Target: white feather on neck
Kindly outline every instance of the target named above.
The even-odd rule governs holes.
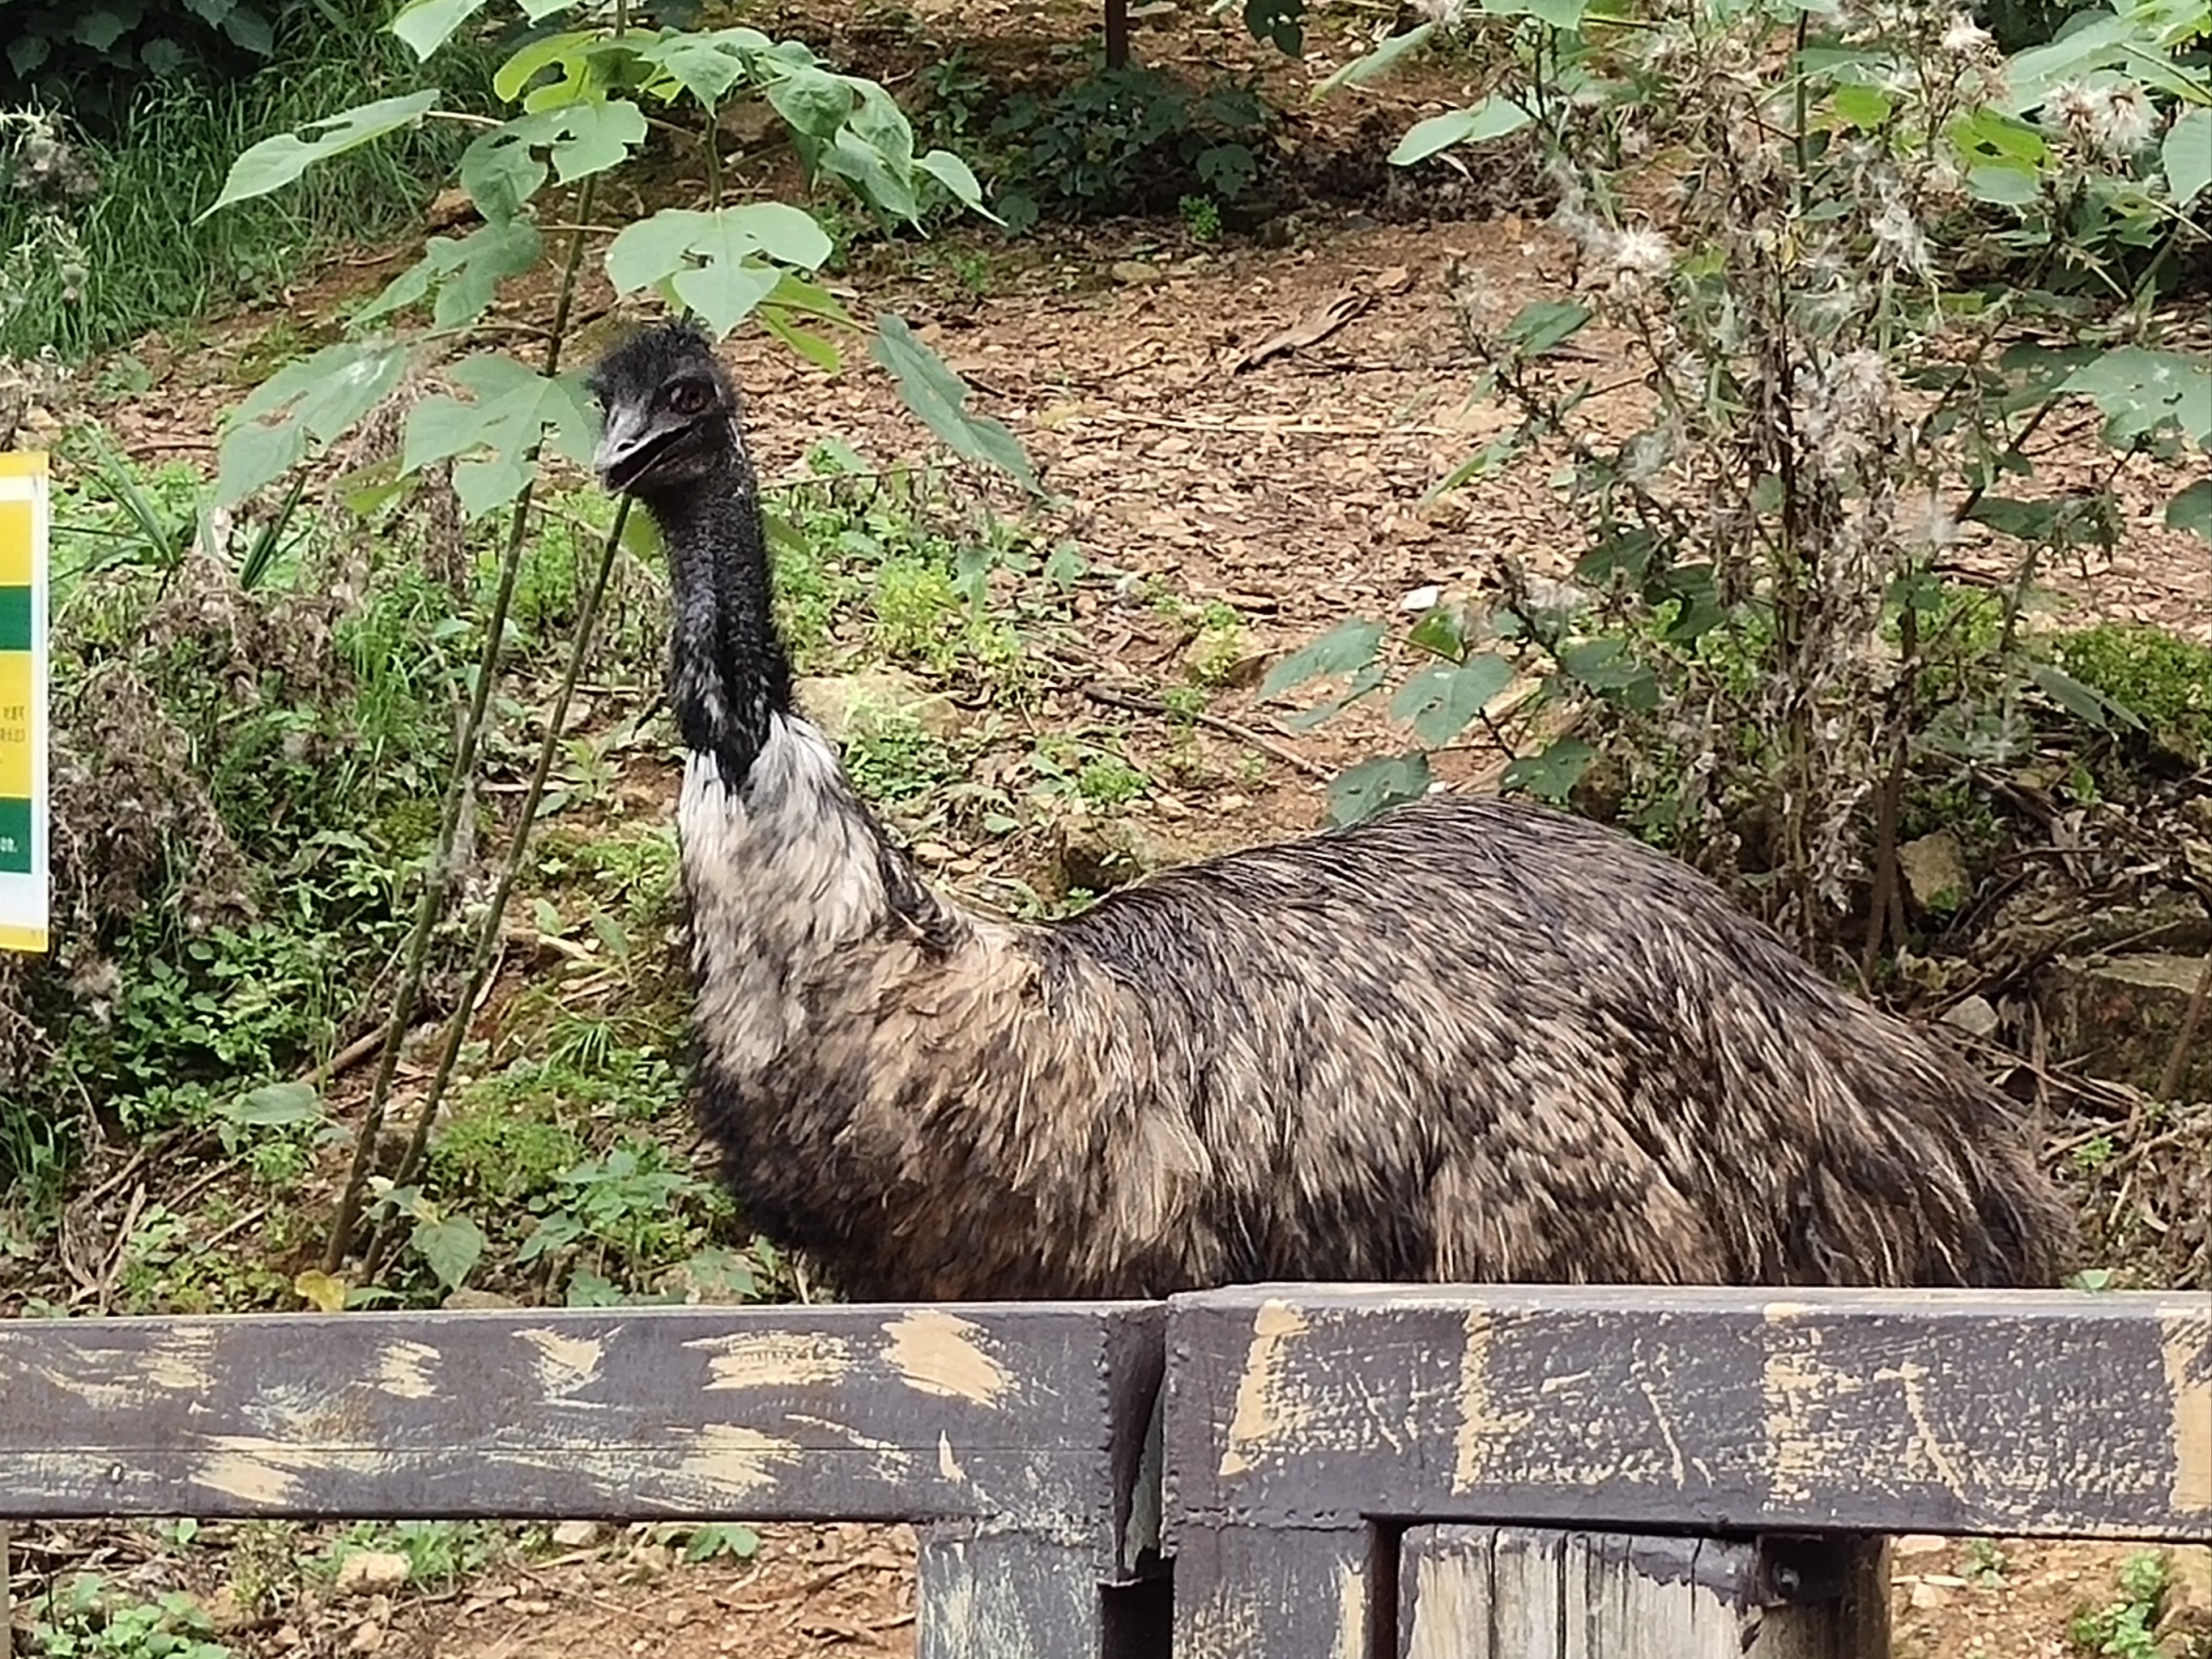
[[[808,986],[829,958],[878,927],[888,909],[878,843],[846,783],[833,747],[815,726],[796,715],[775,713],[769,717],[768,738],[743,788],[727,789],[712,754],[695,750],[687,757],[678,809],[679,844],[691,907],[692,952],[701,986],[696,1016],[701,1037],[724,1068],[741,1076],[771,1062],[801,1034],[809,1015]]]

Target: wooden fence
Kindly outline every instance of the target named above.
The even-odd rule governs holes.
[[[592,1310],[0,1322],[0,1521],[135,1516],[909,1521],[918,1526],[922,1659],[1868,1659],[1887,1651],[1882,1534],[1901,1531],[2212,1541],[2212,1297],[2158,1294],[1791,1292],[1602,1288],[1255,1286],[1146,1304]]]

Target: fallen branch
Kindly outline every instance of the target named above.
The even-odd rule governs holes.
[[[1083,686],[1083,694],[1094,702],[1133,712],[1190,720],[1194,723],[1240,740],[1261,752],[1311,777],[1325,782],[1333,776],[1328,769],[1249,727],[1202,711],[1183,715],[1158,700],[1117,692],[1094,684]]]

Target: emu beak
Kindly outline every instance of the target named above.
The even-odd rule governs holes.
[[[606,489],[618,493],[625,490],[649,467],[662,435],[653,432],[642,412],[620,404],[607,412],[605,424],[593,452],[592,466]]]

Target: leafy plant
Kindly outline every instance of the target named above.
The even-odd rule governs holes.
[[[1740,881],[1770,917],[1814,944],[1865,871],[1875,892],[1868,956],[1883,934],[1908,773],[1990,763],[2019,749],[2034,709],[2120,728],[2136,716],[2030,644],[2017,623],[2040,563],[2115,535],[2112,481],[2136,453],[2203,454],[2212,443],[2212,364],[2161,338],[2154,305],[2180,252],[2204,237],[2188,211],[2212,181],[2212,81],[2190,46],[2212,31],[2203,0],[2083,15],[2057,41],[2004,58],[1972,21],[1923,7],[1812,11],[1776,3],[1677,9],[1628,30],[1596,0],[1531,7],[1503,1],[1443,8],[1337,81],[1371,79],[1413,40],[1479,33],[1491,70],[1484,98],[1414,125],[1391,159],[1412,167],[1468,145],[1523,145],[1542,166],[1580,270],[1577,294],[1505,312],[1470,277],[1455,295],[1463,335],[1484,368],[1476,391],[1504,404],[1516,423],[1437,484],[1443,495],[1513,462],[1549,457],[1589,535],[1571,587],[1506,571],[1506,602],[1485,615],[1440,604],[1395,638],[1381,621],[1352,620],[1275,668],[1267,696],[1326,675],[1343,687],[1307,720],[1386,692],[1414,742],[1346,773],[1334,792],[1339,817],[1356,817],[1428,787],[1427,753],[1481,726],[1498,742],[1497,700],[1520,679],[1516,718],[1553,735],[1509,769],[1508,785],[1566,800],[1602,757],[1635,826]],[[1623,441],[1585,407],[1601,389],[1560,352],[1600,319],[1630,336],[1651,377],[1640,427]],[[2039,489],[2029,441],[2057,408],[2084,400],[2101,413],[2112,458],[2087,497]],[[2019,575],[1979,638],[1935,573],[1966,522],[2008,539]],[[2194,483],[2173,499],[2169,522],[2197,525],[2203,492]],[[1663,182],[1674,207],[1662,225],[1631,209]]]
[[[1158,70],[1126,67],[1103,69],[1048,94],[1021,92],[1009,100],[990,130],[1007,150],[998,210],[1012,227],[1026,228],[1049,206],[1078,216],[1113,213],[1175,200],[1197,185],[1224,202],[1237,200],[1259,172],[1269,113],[1253,90],[1225,85],[1200,92]]]
[[[70,1578],[52,1607],[50,1618],[33,1624],[33,1637],[45,1659],[230,1659],[231,1649],[215,1640],[207,1614],[187,1595],[173,1591],[144,1601],[134,1599],[96,1574],[81,1574]]]
[[[2169,1643],[2160,1631],[2173,1587],[2171,1559],[2162,1552],[2143,1551],[2132,1553],[2122,1565],[2118,1581],[2118,1598],[2100,1607],[2081,1609],[2069,1624],[2069,1638],[2076,1651],[2087,1659],[2197,1659],[2204,1645],[2177,1636]]]

